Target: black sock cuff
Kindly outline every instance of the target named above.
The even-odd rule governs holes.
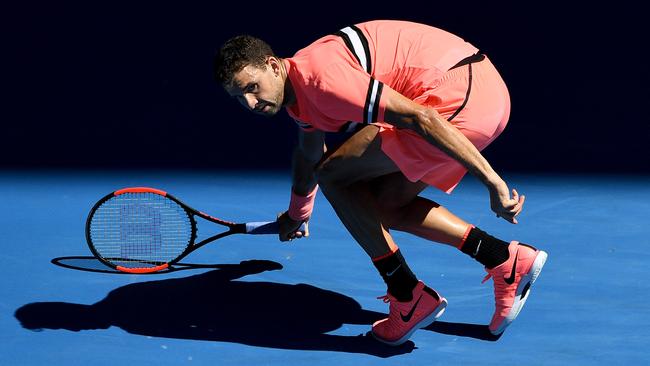
[[[470,230],[470,231],[464,244],[461,248],[461,251],[466,254],[475,259],[488,268],[492,268],[506,261],[509,256],[508,243],[492,236],[481,230],[475,227]]]
[[[405,261],[399,249],[396,250],[396,251],[388,255],[386,255],[377,260],[373,260],[373,263],[382,275],[382,276],[398,267],[402,263]]]
[[[398,250],[391,255],[390,255],[373,262],[388,287],[388,292],[402,302],[411,298],[413,289],[417,285],[418,281],[406,262],[398,248]]]
[[[461,251],[466,254],[473,256],[473,253],[476,251],[478,243],[485,238],[492,237],[488,234],[477,227],[473,227],[469,232],[463,246],[461,247]]]

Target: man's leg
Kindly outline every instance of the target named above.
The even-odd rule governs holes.
[[[494,277],[496,310],[489,328],[495,334],[500,334],[516,317],[527,298],[529,285],[536,281],[547,254],[524,244],[502,241],[474,227],[436,203],[417,195],[426,187],[425,183],[408,181],[393,163],[381,150],[376,126],[369,126],[355,135],[321,163],[319,181],[324,192],[344,224],[372,259],[389,288],[388,292],[407,304],[413,300],[412,292],[419,283],[409,268],[388,231],[392,229],[403,231],[437,242],[454,246],[484,265],[489,275]],[[447,302],[431,289],[431,297],[438,301]],[[376,325],[373,333],[382,333]],[[401,337],[399,341],[407,340],[410,333],[405,338]]]
[[[416,196],[427,186],[421,182],[413,183],[409,181],[399,172],[379,178],[373,182],[374,191],[380,206],[382,220],[387,228],[403,231],[434,241],[455,246],[463,252],[484,265],[488,274],[486,280],[490,277],[494,279],[495,311],[488,329],[497,336],[515,319],[527,300],[530,286],[535,282],[547,258],[546,253],[528,245],[514,241],[509,243],[498,239],[467,223],[436,203],[425,198]]]
[[[370,188],[374,180],[384,175],[397,172],[398,168],[381,150],[378,128],[374,126],[367,126],[350,138],[325,159],[318,167],[318,181],[322,191],[329,201],[344,225],[373,261],[388,287],[388,291],[402,301],[410,300],[413,288],[417,285],[417,280],[402,257],[393,239],[382,222],[377,201]]]
[[[547,254],[532,247],[515,241],[508,243],[499,240],[476,228],[470,226],[458,241],[460,232],[465,223],[447,215],[446,211],[435,204],[422,198],[411,199],[410,194],[403,198],[406,203],[400,207],[384,207],[381,211],[385,227],[409,232],[433,240],[457,246],[460,250],[485,265],[489,277],[493,277],[495,300],[495,312],[490,323],[489,330],[494,334],[500,334],[516,317],[526,301],[530,287],[538,276],[545,262]],[[480,150],[489,145],[505,129],[510,111],[510,100],[507,87],[488,58],[483,61],[449,71],[441,85],[433,94],[442,101],[457,100],[460,95],[469,95],[470,89],[465,80],[472,80],[470,97],[452,113],[448,110],[440,111],[442,115],[453,120],[453,124]],[[400,199],[391,197],[390,191],[377,201],[383,203],[399,203]],[[394,183],[382,186],[390,188],[398,186]],[[400,197],[402,193],[398,191],[396,196]]]
[[[433,290],[426,286],[414,276],[382,221],[377,199],[371,190],[372,182],[379,177],[400,171],[395,165],[381,150],[381,142],[378,135],[378,128],[374,126],[367,126],[349,139],[320,164],[318,172],[318,179],[320,187],[344,225],[371,258],[388,287],[388,294],[383,298],[385,302],[390,302],[390,316],[373,324],[372,333],[378,340],[395,346],[406,341],[414,331],[430,324],[443,313],[446,306],[446,300]]]
[[[371,258],[380,257],[394,250],[396,246],[392,238],[382,224],[376,199],[369,189],[369,182],[384,175],[400,171],[397,167],[381,150],[381,143],[376,126],[367,126],[351,137],[336,150],[325,158],[317,168],[318,182],[323,192],[332,205],[342,222]]]
[[[394,173],[379,178],[372,182],[374,194],[379,205],[381,220],[387,228],[406,232],[436,242],[454,246],[490,269],[502,264],[509,258],[508,243],[491,236],[458,217],[439,204],[418,195],[427,185],[421,182],[409,182],[402,173]]]
[[[428,185],[422,182],[410,182],[400,171],[376,179],[373,183],[372,189],[380,208],[382,222],[390,229],[407,232],[432,241],[457,247],[471,225],[466,222],[435,202],[419,196],[419,195]]]

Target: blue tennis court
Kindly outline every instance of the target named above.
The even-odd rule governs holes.
[[[572,176],[504,175],[508,182],[528,197],[518,226],[492,217],[486,192],[473,178],[466,178],[452,197],[430,189],[425,194],[476,225],[505,240],[516,239],[539,246],[549,253],[548,261],[521,315],[497,342],[487,336],[486,325],[493,311],[492,284],[480,285],[485,273],[480,265],[454,249],[397,232],[395,237],[415,274],[450,300],[442,320],[414,334],[410,341],[398,348],[381,345],[363,334],[389,309],[375,298],[384,294],[385,286],[366,255],[349,236],[322,195],[318,196],[309,239],[282,244],[274,236],[230,236],[204,247],[183,261],[203,265],[166,274],[136,275],[101,273],[102,265],[90,257],[84,238],[85,217],[95,201],[115,189],[131,186],[149,186],[164,189],[201,211],[233,221],[269,221],[288,204],[289,174],[255,172],[220,174],[161,171],[144,173],[133,171],[103,172],[5,171],[0,174],[0,194],[3,206],[0,317],[0,365],[109,365],[128,363],[167,365],[323,365],[502,364],[560,365],[645,364],[650,354],[649,265],[650,176]],[[200,226],[199,236],[209,235],[212,225]]]

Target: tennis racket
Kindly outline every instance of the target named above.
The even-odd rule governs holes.
[[[107,195],[97,202],[91,210],[87,219],[85,230],[87,243],[94,256],[104,264],[116,270],[129,273],[150,273],[166,270],[195,250],[215,240],[234,234],[278,234],[279,227],[277,221],[261,222],[235,223],[217,218],[191,208],[167,192],[153,188],[135,187],[118,190]],[[195,243],[197,235],[196,216],[224,227],[228,230]],[[298,231],[304,231],[304,223]]]

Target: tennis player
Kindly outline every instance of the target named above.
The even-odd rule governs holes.
[[[475,47],[457,36],[430,26],[404,21],[371,21],[348,27],[319,39],[290,58],[279,58],[264,41],[248,35],[234,37],[224,44],[215,58],[215,76],[229,94],[254,113],[272,117],[284,107],[299,126],[299,143],[293,158],[293,182],[289,209],[279,217],[281,228],[280,239],[284,241],[309,235],[296,230],[311,216],[315,194],[319,186],[344,225],[369,256],[387,285],[387,294],[380,299],[390,303],[388,317],[372,324],[372,336],[390,345],[401,345],[418,329],[430,324],[443,313],[448,300],[416,278],[390,234],[390,229],[407,232],[432,241],[453,246],[482,264],[493,281],[496,308],[488,329],[495,335],[500,335],[519,313],[547,257],[545,252],[516,241],[506,242],[492,236],[458,217],[440,205],[419,195],[428,185],[450,193],[468,170],[486,186],[492,209],[498,216],[515,225],[526,198],[510,188],[480,153],[504,130],[510,114],[509,94],[505,84],[490,60]],[[324,142],[325,132],[356,132],[337,148],[327,152]]]

